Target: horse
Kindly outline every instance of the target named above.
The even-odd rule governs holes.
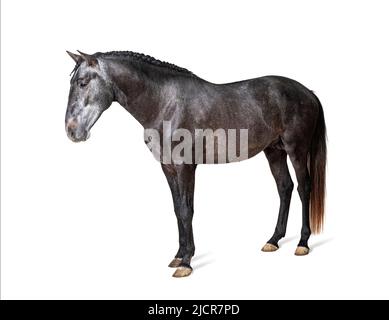
[[[308,241],[311,233],[320,233],[323,227],[324,215],[326,167],[326,127],[322,105],[315,94],[297,81],[279,76],[267,76],[225,84],[214,84],[203,79],[188,70],[143,54],[129,51],[117,51],[89,54],[78,51],[78,54],[67,51],[76,64],[71,74],[70,88],[65,119],[65,127],[68,138],[75,143],[89,139],[90,130],[102,114],[114,102],[119,102],[146,130],[151,129],[160,134],[158,143],[172,141],[172,132],[182,127],[194,137],[196,129],[245,129],[247,134],[246,159],[251,158],[263,150],[269,163],[271,171],[276,183],[280,201],[277,224],[274,233],[262,248],[263,252],[273,252],[279,249],[278,241],[285,236],[292,192],[294,187],[287,164],[288,156],[294,169],[298,185],[297,189],[302,205],[302,225],[300,238],[294,255],[301,256],[309,254]],[[179,236],[179,249],[168,267],[176,268],[173,277],[186,277],[192,273],[191,260],[195,252],[192,224],[196,166],[203,163],[203,157],[189,157],[188,161],[169,162],[157,156],[171,191]],[[170,121],[171,129],[166,135],[163,129],[165,121]],[[224,157],[222,163],[234,162],[234,158]],[[204,146],[202,155],[206,155],[209,150]],[[152,139],[145,136],[145,143]],[[175,138],[176,145],[180,142]]]

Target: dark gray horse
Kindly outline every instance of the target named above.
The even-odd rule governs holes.
[[[163,137],[157,142],[163,146],[167,139],[172,143],[172,136],[163,131],[163,122],[168,121],[172,124],[171,132],[182,127],[194,137],[196,129],[247,129],[246,159],[264,151],[276,182],[280,198],[280,207],[275,233],[261,250],[268,252],[278,250],[278,241],[285,235],[293,184],[287,165],[287,154],[295,171],[298,183],[298,191],[302,204],[302,225],[301,236],[295,255],[305,255],[309,253],[308,242],[311,232],[318,233],[322,229],[324,212],[326,152],[326,130],[322,106],[314,93],[296,81],[278,76],[269,76],[227,84],[213,84],[202,79],[187,70],[142,54],[131,52],[112,52],[89,55],[83,53],[77,54],[68,52],[76,63],[72,77],[65,122],[67,135],[74,142],[86,140],[92,127],[104,111],[115,101],[119,103],[139,121],[145,129],[152,129]],[[182,163],[167,163],[160,158],[162,168],[171,189],[179,233],[179,250],[169,266],[177,268],[174,277],[188,276],[192,271],[190,262],[195,250],[192,228],[193,202],[196,167],[199,159],[194,157],[190,161]],[[204,156],[209,152],[204,144]],[[231,162],[230,158],[226,157],[223,162]]]

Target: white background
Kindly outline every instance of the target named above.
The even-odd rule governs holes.
[[[387,1],[236,1],[232,3],[225,1],[24,1],[2,1],[1,26],[2,54],[1,139],[1,296],[6,299],[111,298],[123,299],[224,298],[389,298],[388,212],[388,91],[389,57],[388,34],[389,26]],[[293,256],[301,225],[301,205],[296,191],[293,196],[287,235],[278,252],[265,254],[259,250],[274,230],[278,209],[278,193],[263,153],[240,164],[199,166],[197,171],[194,226],[197,255],[193,260],[194,273],[186,279],[173,279],[167,265],[177,250],[177,228],[169,189],[161,169],[144,144],[142,127],[116,103],[105,113],[92,130],[92,136],[86,143],[74,144],[65,136],[64,121],[72,61],[64,51],[78,49],[85,52],[120,50],[139,51],[187,68],[207,80],[220,83],[273,74],[294,78],[316,92],[323,104],[328,128],[328,191],[325,232],[310,239],[312,251],[306,258]]]

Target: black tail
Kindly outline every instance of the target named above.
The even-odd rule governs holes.
[[[324,219],[325,199],[326,177],[326,158],[327,154],[326,139],[326,126],[322,106],[318,98],[316,98],[320,108],[319,115],[312,141],[310,152],[310,169],[311,185],[310,208],[310,225],[312,233],[319,233],[322,231]]]

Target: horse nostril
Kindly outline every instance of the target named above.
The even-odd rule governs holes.
[[[67,130],[69,138],[74,139],[75,137],[75,131],[71,129],[69,129]]]
[[[74,140],[76,136],[77,122],[73,119],[71,119],[67,121],[66,126],[66,130],[68,137],[72,140]]]

